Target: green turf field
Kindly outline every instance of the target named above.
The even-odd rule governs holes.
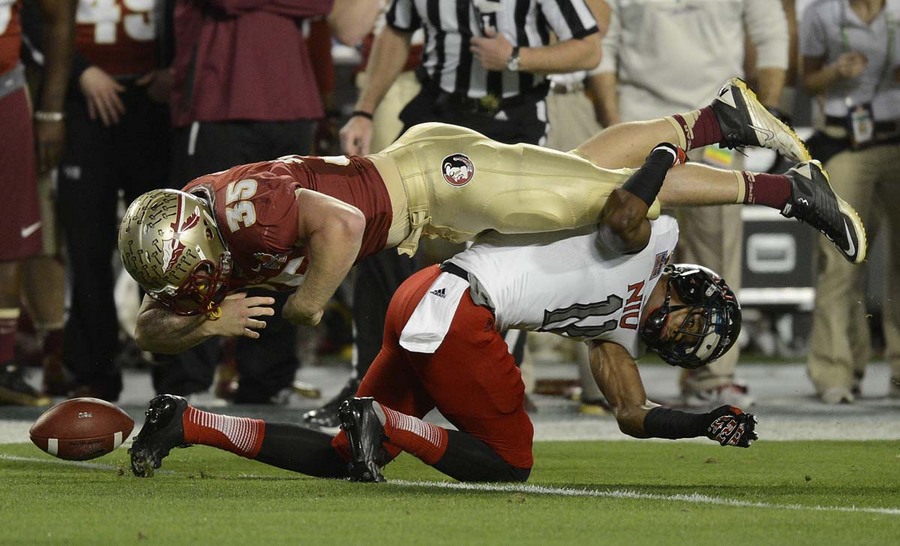
[[[694,442],[544,442],[536,444],[536,464],[528,485],[458,485],[406,454],[386,468],[387,484],[362,484],[310,478],[258,464],[208,447],[175,450],[152,479],[131,477],[126,449],[83,464],[56,460],[29,444],[0,445],[0,544],[301,544],[600,544],[604,545],[701,544],[879,545],[900,544],[900,442],[759,442],[747,451]]]

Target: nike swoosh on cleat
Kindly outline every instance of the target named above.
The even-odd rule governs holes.
[[[771,130],[766,128],[753,125],[750,125],[750,128],[754,129],[758,134],[761,133],[766,138],[761,142],[766,142],[774,139],[775,133]]]
[[[846,249],[842,248],[841,250],[846,253],[846,255],[850,257],[854,257],[856,251],[856,247],[853,240],[850,228],[844,220],[848,244]]]
[[[21,228],[20,232],[23,239],[29,237],[37,231],[41,226],[43,222],[37,222],[33,224],[23,228]]]

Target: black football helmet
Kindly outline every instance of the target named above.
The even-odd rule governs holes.
[[[698,368],[716,360],[728,351],[737,340],[740,332],[742,316],[741,309],[734,293],[721,277],[708,268],[693,264],[674,264],[665,267],[667,287],[663,304],[649,315],[640,332],[640,337],[647,347],[671,365],[689,369]],[[690,310],[676,330],[669,327],[670,336],[663,337],[671,312],[686,308]],[[672,288],[684,305],[670,306]]]

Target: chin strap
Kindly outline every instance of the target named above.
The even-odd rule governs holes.
[[[208,320],[212,320],[213,321],[217,320],[222,317],[222,312],[221,307],[217,304],[211,302],[210,305],[211,308],[206,311],[205,314]]]

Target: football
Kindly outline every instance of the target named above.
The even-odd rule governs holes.
[[[50,408],[37,419],[30,429],[30,438],[37,447],[46,452],[61,459],[79,461],[93,459],[112,452],[128,438],[134,427],[134,420],[120,408],[101,399],[83,397],[66,400]]]

